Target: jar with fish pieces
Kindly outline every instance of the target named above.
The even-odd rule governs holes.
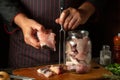
[[[68,71],[69,70],[72,70],[73,72],[73,70],[78,73],[85,73],[89,71],[91,67],[91,41],[89,37],[89,32],[85,30],[75,30],[73,31],[69,31],[68,34],[66,41],[66,51],[65,49],[66,57],[66,62],[65,62],[67,66]]]

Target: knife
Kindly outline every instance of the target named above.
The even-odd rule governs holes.
[[[16,75],[10,75],[11,80],[12,79],[23,80],[35,80],[35,78],[28,77]]]
[[[63,62],[65,65],[65,37],[66,33],[65,30],[64,30],[62,25],[60,26],[61,28],[59,31],[59,39],[60,37],[59,42],[59,64],[61,64],[61,52],[63,55]],[[60,12],[61,14],[64,8],[64,0],[60,0]]]

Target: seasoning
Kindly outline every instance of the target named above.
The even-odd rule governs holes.
[[[114,62],[119,63],[120,63],[120,33],[117,34],[119,35],[114,36],[113,40],[114,44],[114,48],[113,46],[114,52],[114,56],[113,54],[114,58]]]
[[[111,64],[111,55],[110,46],[108,45],[103,45],[103,47],[101,51],[100,52],[100,64],[104,66]]]

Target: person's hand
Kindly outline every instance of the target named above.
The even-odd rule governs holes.
[[[90,16],[94,13],[95,9],[93,5],[91,3],[87,2],[85,2],[85,3],[78,8],[79,9],[71,8],[71,7],[65,10],[63,10],[63,11],[60,16],[60,17],[55,20],[56,22],[57,23],[63,26],[65,30],[72,30],[76,28],[81,24],[81,25],[86,23]]]
[[[22,30],[24,37],[24,41],[28,44],[38,49],[40,48],[40,43],[38,39],[36,38],[36,34],[39,30],[40,31],[44,29],[43,25],[39,24],[39,23],[32,19],[27,18],[25,15],[20,13],[21,14],[19,14],[15,17],[14,21]]]
[[[56,23],[58,23],[63,26],[64,26],[64,28],[65,30],[74,29],[79,25],[84,23],[85,22],[86,22],[85,18],[83,21],[83,14],[82,13],[80,14],[79,10],[73,8],[69,8],[65,10],[61,13],[60,18],[56,19]]]

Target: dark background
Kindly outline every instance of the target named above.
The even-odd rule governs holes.
[[[109,0],[107,4],[105,6],[103,10],[100,15],[99,19],[97,23],[92,26],[94,27],[90,26],[92,27],[91,37],[93,44],[93,54],[94,56],[98,56],[99,52],[102,48],[102,46],[106,44],[106,45],[110,45],[112,53],[113,54],[114,54],[113,51],[113,37],[119,33],[120,31],[120,0]]]
[[[106,4],[104,8],[97,18],[98,18],[96,22],[91,25],[87,25],[85,29],[87,29],[88,30],[90,35],[89,35],[91,39],[92,43],[92,56],[95,57],[99,57],[99,53],[102,48],[102,46],[106,44],[106,45],[110,45],[111,51],[113,51],[113,38],[116,34],[117,35],[118,32],[120,32],[120,0],[109,0],[107,4]],[[7,68],[8,66],[8,58],[9,42],[9,34],[6,33],[4,29],[4,25],[2,24],[2,20],[0,20],[0,68]],[[114,54],[113,52],[112,54]]]
[[[0,68],[7,68],[8,66],[8,57],[9,43],[9,35],[5,32],[3,22],[2,24],[2,20],[0,20]]]

